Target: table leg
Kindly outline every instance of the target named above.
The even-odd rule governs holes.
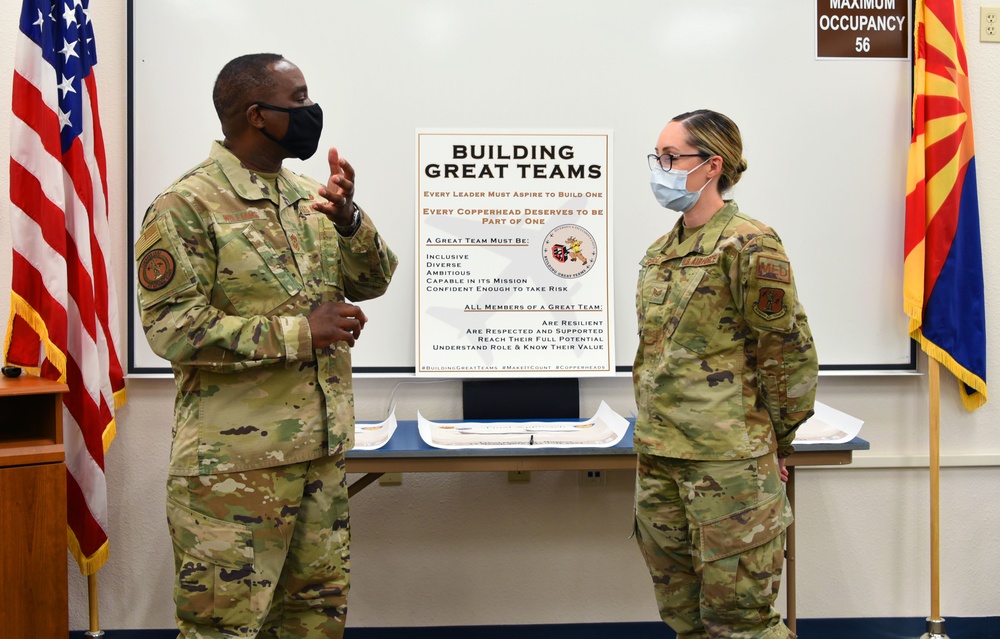
[[[796,633],[796,598],[795,551],[795,521],[786,530],[786,578],[785,582],[786,590],[787,625],[792,632]],[[795,495],[794,486],[795,470],[794,466],[788,466],[788,480],[786,484],[786,493],[794,515],[795,505]]]
[[[348,496],[351,497],[379,479],[384,473],[379,472],[377,473],[373,472],[364,474],[363,476],[353,483],[348,486]]]

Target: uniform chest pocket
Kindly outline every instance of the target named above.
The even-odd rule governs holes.
[[[685,278],[686,284],[677,300],[676,324],[672,331],[671,338],[673,342],[698,355],[704,355],[708,350],[719,328],[720,322],[728,305],[728,287],[718,278],[711,273],[699,268]]]
[[[649,285],[647,290],[649,291],[644,302],[642,333],[643,342],[649,346],[656,346],[662,342],[676,339],[677,330],[683,323],[687,305],[698,287],[705,273],[699,272],[692,276],[674,270],[667,279]]]
[[[217,282],[237,310],[245,316],[264,314],[280,305],[300,291],[301,287],[295,276],[286,265],[286,261],[292,259],[289,252],[283,253],[274,247],[261,232],[252,225],[247,225],[240,234],[235,234],[218,249]]]

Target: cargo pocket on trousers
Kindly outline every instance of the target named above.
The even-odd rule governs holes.
[[[699,548],[704,564],[703,580],[709,608],[719,612],[740,609],[762,609],[772,604],[778,593],[783,564],[784,531],[792,520],[792,514],[783,490],[755,506],[712,521],[702,523],[699,529]]]
[[[249,625],[253,618],[251,607],[251,580],[254,572],[252,532],[245,526],[208,517],[168,498],[167,503],[168,528],[175,548],[175,560],[178,564],[174,594],[178,617],[183,621],[196,624],[209,624],[216,627],[240,627]]]
[[[756,505],[721,518],[701,523],[700,528],[699,550],[703,561],[708,562],[734,555],[768,542],[783,531],[792,521],[791,512],[783,490]]]

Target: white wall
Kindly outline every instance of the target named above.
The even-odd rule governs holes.
[[[640,621],[657,619],[649,579],[630,534],[632,472],[613,471],[605,487],[578,487],[576,473],[534,473],[529,484],[508,484],[503,473],[405,475],[402,487],[370,486],[352,501],[354,587],[350,598],[352,626],[439,625]],[[927,385],[925,377],[823,377],[819,399],[866,421],[862,435],[873,444],[850,468],[799,469],[797,486],[799,617],[927,616],[930,604],[927,445]],[[108,454],[111,558],[99,575],[102,628],[110,629],[172,627],[172,561],[163,512],[163,485],[169,445],[173,388],[170,380],[131,379],[128,384],[129,404],[119,412],[117,438]],[[1000,516],[1000,397],[974,414],[964,413],[952,378],[945,376],[942,403],[942,611],[945,616],[997,616],[1000,611],[995,575],[1000,573],[1000,548],[995,542]],[[95,0],[91,6],[100,58],[98,81],[109,167],[113,241],[119,292],[126,288],[126,3]],[[1000,46],[972,40],[969,44],[984,247],[997,246],[1000,218],[1000,76],[996,75]],[[459,384],[403,385],[396,393],[399,418],[413,419],[417,409],[434,418],[461,417]],[[582,413],[589,414],[603,398],[625,415],[632,409],[630,381],[619,379],[582,381]],[[997,375],[993,354],[1000,350],[998,256],[987,249],[984,259],[992,379]],[[9,108],[14,39],[7,33],[0,42],[0,158],[9,155]],[[358,417],[379,419],[397,380],[358,379]],[[87,584],[70,558],[70,620],[72,629],[87,629]],[[21,8],[19,0],[0,0],[0,24],[12,31]],[[978,34],[980,0],[964,1],[967,33]],[[10,255],[10,227],[0,223],[0,256]],[[0,282],[10,282],[10,259],[0,259]],[[192,109],[198,100],[209,110],[209,96],[187,96]],[[0,295],[0,318],[9,313],[8,297]],[[2,171],[0,191],[8,193],[8,172]],[[175,35],[165,34],[164,46],[175,46]],[[184,126],[181,119],[161,126]],[[857,162],[880,161],[859,155]],[[6,218],[6,195],[0,204]]]

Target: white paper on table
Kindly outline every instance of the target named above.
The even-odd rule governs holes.
[[[599,448],[612,447],[621,441],[628,429],[628,421],[614,411],[603,401],[592,419],[580,421],[481,422],[440,423],[427,420],[418,413],[418,429],[423,441],[431,447],[447,449],[536,448]]]
[[[857,436],[861,429],[863,421],[817,401],[814,408],[815,414],[798,428],[793,444],[828,443],[847,443]]]
[[[381,423],[356,422],[355,429],[355,439],[354,450],[375,450],[386,444],[392,436],[397,427],[397,421],[395,416],[394,406],[388,418]]]

